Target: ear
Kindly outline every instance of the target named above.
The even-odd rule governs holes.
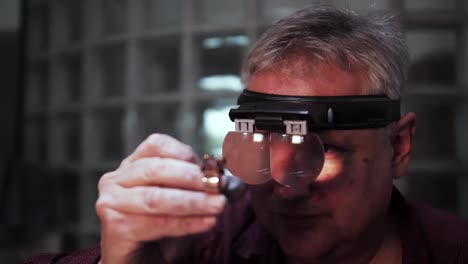
[[[411,112],[404,115],[398,122],[395,129],[392,139],[393,154],[392,161],[392,171],[394,179],[398,179],[402,177],[406,171],[408,167],[409,159],[412,143],[412,139],[416,129],[416,114]]]

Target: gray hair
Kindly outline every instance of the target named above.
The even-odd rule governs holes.
[[[408,50],[405,37],[399,25],[392,16],[384,15],[380,13],[358,14],[353,11],[325,6],[312,6],[297,11],[293,14],[278,21],[271,26],[254,46],[245,60],[242,70],[242,82],[247,85],[253,74],[267,70],[271,70],[283,62],[287,62],[296,56],[303,55],[337,66],[344,70],[350,71],[356,66],[364,69],[367,77],[365,90],[366,94],[384,94],[395,99],[400,97],[400,90],[406,81],[409,59]]]

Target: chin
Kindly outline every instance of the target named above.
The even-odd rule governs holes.
[[[289,230],[281,230],[283,231],[276,234],[276,238],[281,248],[285,254],[290,256],[302,258],[319,258],[327,254],[333,247],[332,238],[330,234],[326,234],[323,230],[318,231],[316,230],[304,230],[300,232],[292,232]]]

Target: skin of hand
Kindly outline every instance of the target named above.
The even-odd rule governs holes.
[[[167,135],[159,134],[152,134],[136,148],[134,152],[124,159],[116,170],[103,175],[98,183],[99,195],[96,205],[96,211],[101,223],[101,264],[119,264],[130,263],[134,253],[143,242],[183,236],[207,231],[216,224],[216,216],[222,212],[226,203],[226,198],[219,194],[210,194],[204,191],[202,180],[203,174],[198,163],[198,159],[190,147]]]

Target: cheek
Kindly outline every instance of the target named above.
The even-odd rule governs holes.
[[[363,188],[368,185],[373,183],[374,180],[378,180],[383,169],[388,170],[382,153],[363,151],[352,151],[354,152],[332,153],[326,153],[325,160],[322,170],[316,180],[317,184],[327,185],[327,183],[335,183],[331,185],[345,185],[347,189],[352,185],[358,188]]]
[[[340,226],[348,228],[358,232],[365,226],[369,224],[372,219],[377,219],[382,217],[386,210],[391,195],[392,183],[387,163],[378,154],[374,153],[373,155],[357,156],[349,165],[341,176],[345,178],[339,188],[335,189],[334,195],[329,196],[336,209],[335,214],[336,219]],[[354,219],[353,223],[349,223],[349,219]]]
[[[370,192],[372,191],[369,172],[369,160],[357,159],[353,157],[349,162],[341,163],[330,163],[330,170],[340,173],[337,175],[329,174],[324,176],[323,179],[327,179],[331,182],[330,178],[334,178],[335,184],[327,184],[323,189],[326,194],[326,199],[332,208],[334,222],[337,228],[342,231],[345,237],[353,237],[358,235],[368,223],[371,215],[373,198]]]
[[[368,207],[374,191],[379,192],[376,189],[376,176],[381,176],[377,173],[372,172],[373,163],[372,159],[376,157],[363,156],[358,153],[354,153],[342,158],[327,158],[321,173],[316,180],[317,185],[319,186],[328,201],[332,204],[338,214],[348,215],[350,213],[356,213],[364,208]]]

